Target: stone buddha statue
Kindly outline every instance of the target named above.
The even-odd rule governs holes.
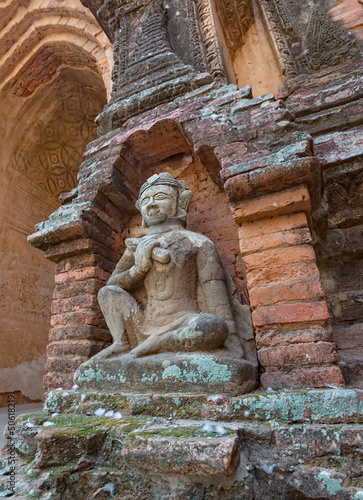
[[[141,392],[148,384],[150,390],[173,391],[179,389],[215,392],[214,389],[226,387],[226,392],[246,392],[256,387],[256,365],[243,359],[243,351],[231,302],[226,274],[212,240],[203,235],[185,229],[187,211],[192,195],[185,182],[176,180],[168,172],[151,176],[142,187],[136,205],[142,216],[143,225],[148,227],[148,234],[140,238],[125,239],[126,249],[105,287],[100,290],[98,300],[113,339],[113,344],[79,367],[75,375],[76,382],[96,389],[105,388]],[[145,299],[142,304],[137,298],[139,289],[143,289]]]

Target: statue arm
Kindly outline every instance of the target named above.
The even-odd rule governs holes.
[[[198,277],[202,288],[208,313],[217,315],[226,321],[228,325],[230,333],[235,333],[236,326],[231,306],[226,283],[225,273],[216,249],[212,242],[205,242],[198,251],[197,258]]]
[[[109,279],[106,285],[115,285],[119,286],[127,291],[132,289],[141,284],[145,274],[137,271],[135,267],[135,261],[134,252],[127,247],[122,257],[117,264],[115,269]]]

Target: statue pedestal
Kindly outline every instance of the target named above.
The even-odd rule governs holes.
[[[16,498],[76,498],[80,500],[108,498],[127,500],[138,498],[145,500],[174,499],[230,499],[253,500],[257,498],[322,498],[361,499],[362,464],[360,459],[363,416],[362,391],[338,389],[273,392],[260,392],[239,397],[229,397],[223,394],[107,394],[98,392],[66,391],[61,389],[49,393],[43,412],[18,416],[14,432],[7,436],[23,460],[17,461]]]
[[[139,358],[134,358],[128,355],[121,356],[99,361],[90,361],[79,367],[75,375],[75,383],[79,385],[82,390],[108,393],[113,392],[166,393],[170,392],[185,393],[214,393],[218,392],[233,395],[237,395],[252,391],[257,388],[257,366],[245,360],[241,360],[221,355],[196,352],[182,354],[166,353]]]

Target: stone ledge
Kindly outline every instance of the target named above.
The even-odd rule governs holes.
[[[93,415],[94,411],[101,407],[107,410],[120,411],[127,416],[142,416],[202,420],[208,419],[229,422],[239,421],[244,422],[267,422],[272,420],[289,423],[363,423],[363,391],[352,389],[319,389],[273,392],[258,392],[238,397],[230,397],[219,394],[214,395],[200,394],[196,395],[172,393],[168,394],[105,394],[94,392],[85,393],[72,391],[66,391],[59,389],[49,393],[48,397],[45,403],[45,410],[50,414],[54,413],[71,414],[86,414]]]

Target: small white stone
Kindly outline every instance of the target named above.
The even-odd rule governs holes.
[[[84,394],[82,394],[80,399],[82,403],[83,403],[86,398],[86,395]]]
[[[112,417],[114,415],[114,411],[112,410],[107,411],[104,415],[106,417]]]
[[[206,422],[202,428],[202,432],[203,431],[207,433],[212,433],[213,431],[213,426],[208,422]]]
[[[214,120],[218,119],[218,115],[217,114],[213,114],[212,113],[211,118]]]
[[[250,411],[246,410],[244,412],[244,416],[247,417],[251,416],[250,415]]]
[[[80,387],[76,384],[75,383],[72,387],[73,392],[74,391],[78,391],[76,390]]]
[[[211,401],[217,403],[221,402],[223,401],[223,397],[219,395],[212,395],[207,397],[207,401]]]
[[[62,397],[67,397],[71,394],[69,392],[65,391],[64,391],[62,395],[64,396]]]
[[[57,417],[61,415],[62,414],[56,412],[52,414],[51,417]]]
[[[217,424],[216,427],[216,432],[220,435],[224,435],[228,432],[227,431],[221,424]]]
[[[105,485],[104,485],[103,489],[104,491],[109,493],[112,496],[114,496],[116,489],[116,488],[115,484],[110,482]]]
[[[122,413],[120,412],[115,412],[113,416],[113,418],[120,419],[122,418]]]
[[[180,14],[180,12],[178,11],[176,11],[176,16],[179,16]]]
[[[55,391],[63,391],[63,388],[59,387],[60,388],[55,389]]]
[[[97,416],[104,416],[104,415],[106,411],[106,410],[102,408],[97,408],[99,409],[95,410],[94,415]]]
[[[34,424],[30,422],[27,422],[25,425],[25,427],[29,428],[33,428],[34,426]]]
[[[50,426],[54,426],[55,424],[54,422],[46,421],[43,423],[43,426],[47,427]]]
[[[267,387],[267,391],[269,392],[273,392],[273,389],[271,387]]]

